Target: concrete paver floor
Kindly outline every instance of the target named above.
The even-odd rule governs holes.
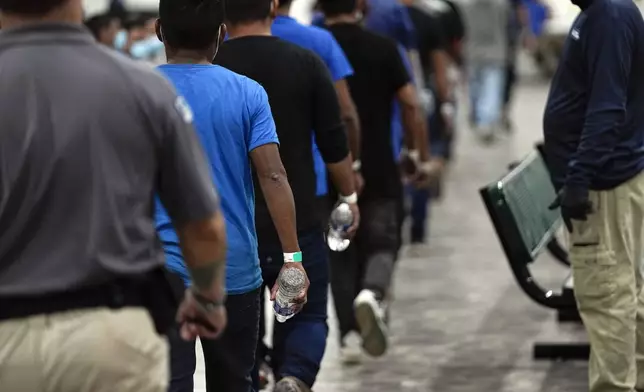
[[[528,153],[534,142],[541,138],[541,119],[548,86],[529,77],[519,88],[516,95],[514,115],[517,132],[486,148],[480,145],[465,126],[461,126],[455,158],[445,188],[443,200],[433,206],[429,244],[419,249],[404,248],[395,279],[395,300],[392,307],[391,332],[391,351],[382,359],[368,360],[357,367],[343,367],[338,360],[336,322],[332,316],[329,321],[331,332],[322,370],[314,392],[583,392],[587,389],[586,362],[534,362],[531,357],[533,343],[538,340],[557,341],[583,341],[585,337],[581,327],[576,325],[557,325],[554,312],[532,303],[516,286],[493,229],[478,195],[478,188],[484,183],[495,179],[503,172],[509,162]],[[537,274],[548,287],[559,288],[568,271],[544,256],[534,264]],[[196,377],[197,391],[204,391],[203,364],[201,357]]]

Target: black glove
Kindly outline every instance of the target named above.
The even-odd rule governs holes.
[[[562,217],[568,232],[572,233],[573,229],[571,220],[573,219],[586,222],[588,214],[592,213],[593,209],[592,204],[589,199],[589,194],[588,189],[575,187],[564,186],[559,192],[553,203],[549,207],[550,210],[560,208]]]

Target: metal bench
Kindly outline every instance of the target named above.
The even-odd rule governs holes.
[[[533,277],[529,267],[544,251],[553,240],[562,223],[559,211],[551,211],[548,207],[556,196],[547,167],[539,151],[533,151],[502,178],[480,189],[480,193],[492,221],[517,283],[528,296],[540,305],[557,310],[561,321],[577,313],[575,300],[571,287],[573,282],[569,276],[563,283],[563,289],[558,292],[543,288]],[[555,343],[535,343],[533,354],[534,359],[588,359],[589,344]]]

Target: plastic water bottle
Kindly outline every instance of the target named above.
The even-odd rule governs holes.
[[[347,249],[350,245],[350,241],[347,237],[347,231],[353,223],[354,217],[349,205],[346,203],[340,203],[331,213],[329,225],[330,227],[327,236],[327,243],[330,250],[337,252],[341,252]]]
[[[277,321],[282,323],[289,319],[295,315],[295,310],[293,301],[301,292],[305,288],[306,276],[300,269],[294,268],[288,268],[282,270],[278,278],[279,286],[273,306],[275,315]]]

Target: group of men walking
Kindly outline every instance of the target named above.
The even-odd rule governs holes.
[[[393,272],[401,244],[405,176],[413,194],[411,241],[423,242],[429,184],[435,183],[449,158],[455,103],[447,66],[461,63],[464,29],[454,3],[341,0],[319,0],[319,27],[303,26],[288,16],[289,0],[161,0],[154,32],[166,51],[167,63],[154,71],[107,47],[115,41],[116,27],[104,22],[90,24],[103,46],[83,27],[82,0],[0,0],[0,293],[0,387],[13,391],[92,391],[193,391],[196,337],[200,338],[205,360],[207,391],[245,392],[259,390],[261,361],[267,360],[275,376],[277,392],[310,392],[319,371],[327,340],[327,288],[332,283],[344,360],[356,361],[356,347],[375,357],[388,349],[387,318]],[[574,24],[546,106],[544,125],[547,160],[559,194],[552,207],[560,207],[571,236],[571,257],[577,302],[592,344],[590,389],[594,392],[633,392],[641,388],[642,230],[644,219],[642,97],[644,21],[630,0],[578,0],[582,13]],[[487,136],[491,122],[498,122],[503,78],[501,49],[469,48],[474,127]],[[297,269],[307,276],[304,288],[293,301],[294,318],[274,326],[271,353],[263,345],[262,293],[268,287],[274,300],[282,270]],[[349,205],[354,220],[346,233],[352,244],[345,252],[329,252],[324,237],[329,213],[339,201]],[[465,8],[466,19],[488,14],[494,24],[471,34],[494,46],[500,43],[495,29],[506,24],[491,2]]]
[[[195,337],[201,338],[208,391],[259,391],[258,359],[264,286],[275,296],[280,272],[294,267],[307,275],[306,287],[293,302],[298,315],[274,326],[270,365],[277,380],[276,391],[308,391],[313,386],[326,348],[329,253],[324,237],[328,214],[337,202],[348,203],[354,219],[346,234],[353,239],[350,249],[333,255],[332,275],[343,333],[359,330],[362,347],[369,355],[380,356],[387,350],[385,307],[401,237],[403,181],[391,128],[394,99],[400,103],[407,173],[415,187],[424,187],[439,175],[442,166],[430,158],[425,117],[412,78],[395,43],[361,27],[356,0],[322,0],[326,29],[302,26],[286,15],[290,3],[256,0],[161,0],[155,34],[165,47],[168,63],[153,71],[96,42],[82,24],[81,0],[11,1],[0,2],[3,30],[0,41],[3,92],[12,102],[3,106],[2,185],[0,260],[0,382],[12,390],[104,391],[192,391],[195,366]],[[114,26],[105,23],[111,34],[96,34],[104,44],[114,40]],[[324,163],[317,173],[329,177],[328,187],[316,175],[316,156]]]

